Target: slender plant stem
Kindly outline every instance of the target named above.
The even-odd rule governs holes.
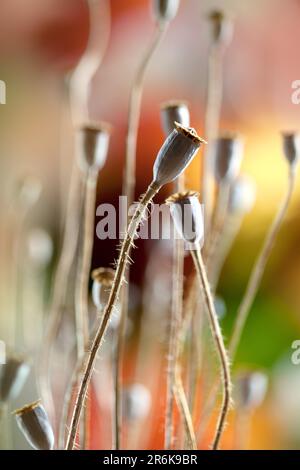
[[[184,340],[184,331],[182,331],[183,315],[183,301],[184,279],[184,248],[183,241],[178,239],[174,241],[173,264],[172,301],[172,306],[170,326],[170,335],[168,357],[167,392],[166,400],[165,423],[165,449],[171,449],[173,442],[173,422],[174,394],[185,426],[185,428],[190,447],[194,448],[196,442],[194,438],[194,433],[192,419],[188,405],[182,381],[180,363],[180,358]],[[175,183],[175,191],[179,192],[183,192],[185,188],[184,174],[179,177]]]
[[[84,204],[84,220],[81,257],[77,272],[76,289],[77,296],[75,308],[76,324],[77,354],[77,359],[79,360],[84,357],[84,354],[88,346],[89,338],[89,323],[88,300],[90,272],[91,268],[94,239],[94,232],[95,210],[97,186],[98,172],[91,169],[87,174]],[[81,442],[85,449],[89,447],[89,402],[87,399],[82,425],[82,437]]]
[[[223,393],[223,401],[212,446],[212,450],[217,450],[220,442],[226,421],[227,414],[229,410],[231,398],[231,382],[229,361],[223,338],[215,309],[214,303],[209,284],[204,264],[200,250],[191,252],[201,287],[204,296],[209,318],[211,328],[216,347],[218,353],[222,371]]]
[[[70,428],[66,446],[66,450],[73,450],[80,417],[85,400],[87,391],[92,375],[97,354],[102,343],[103,338],[106,332],[109,321],[121,289],[133,242],[136,232],[145,215],[148,204],[150,204],[155,194],[159,191],[159,187],[156,183],[152,182],[149,186],[145,194],[142,198],[134,214],[128,227],[126,235],[122,245],[116,269],[114,281],[110,294],[108,302],[104,312],[102,321],[93,341],[91,349],[87,355],[87,359],[80,382],[75,404],[73,410]]]
[[[205,214],[205,222],[206,232],[209,233],[210,216],[212,205],[212,193],[210,150],[213,140],[217,137],[219,126],[220,115],[222,100],[222,88],[223,84],[222,71],[222,50],[220,45],[212,45],[209,55],[208,72],[207,97],[205,120],[205,135],[209,144],[204,150],[202,162],[202,170],[201,191]]]
[[[128,115],[128,124],[126,142],[125,169],[123,179],[123,193],[127,198],[127,204],[129,208],[132,204],[135,196],[136,176],[136,159],[138,131],[140,119],[143,87],[147,70],[153,56],[157,50],[163,38],[169,23],[164,22],[158,23],[155,29],[153,37],[143,57],[134,80],[130,96]],[[125,342],[126,328],[128,313],[129,289],[129,278],[122,288],[121,317],[116,340],[115,361],[114,373],[115,391],[115,406],[114,429],[115,433],[114,444],[116,450],[120,450],[121,444],[122,416],[122,368]]]
[[[288,183],[288,187],[278,211],[266,237],[260,252],[253,268],[243,297],[237,312],[236,320],[233,328],[233,332],[229,344],[229,353],[232,361],[234,359],[241,336],[250,310],[256,295],[269,258],[287,210],[294,190],[296,175],[296,170],[295,166],[290,165],[289,170]]]
[[[237,313],[236,322],[233,328],[233,332],[229,344],[229,355],[232,361],[234,360],[235,354],[250,310],[261,281],[266,265],[272,250],[283,220],[288,208],[294,190],[296,173],[295,171],[295,167],[289,167],[288,187],[280,206],[263,244],[262,248],[250,276],[246,290]],[[216,380],[212,388],[208,401],[202,414],[201,425],[198,436],[203,433],[208,418],[214,405],[220,382]]]
[[[75,254],[79,235],[79,215],[81,207],[82,195],[82,184],[81,175],[76,162],[74,162],[72,170],[68,199],[66,213],[66,219],[61,251],[55,274],[51,305],[46,332],[41,349],[40,360],[38,364],[39,373],[38,375],[40,392],[53,425],[55,422],[55,409],[53,396],[49,378],[50,371],[51,351],[57,336],[62,313],[62,309],[66,293],[68,280]]]
[[[77,357],[82,358],[88,344],[89,336],[88,300],[88,290],[93,248],[94,236],[95,205],[96,201],[96,193],[98,172],[90,170],[87,177],[86,183],[84,209],[84,215],[83,238],[81,259],[78,268],[78,272],[76,284],[77,299],[75,312],[76,314],[76,326],[77,348]]]
[[[208,238],[208,242],[204,248],[204,257],[207,271],[210,279],[210,273],[212,269],[216,251],[220,242],[222,236],[228,213],[228,205],[230,193],[230,187],[228,183],[224,183],[219,186],[218,196],[216,204],[214,217],[211,226],[211,230]]]
[[[193,425],[192,418],[184,389],[181,377],[180,368],[178,362],[175,369],[174,391],[173,390],[177,403],[182,415],[185,428],[185,431],[189,445],[190,450],[197,450],[197,445],[196,438]]]
[[[182,316],[183,279],[183,249],[182,240],[174,240],[173,267],[172,292],[172,307],[169,327],[170,331],[169,341],[168,356],[167,381],[167,391],[165,417],[165,448],[169,450],[172,448],[173,442],[173,432],[174,428],[173,423],[174,399],[174,392],[177,397],[182,396],[178,391],[176,394],[176,386],[181,380],[180,374],[178,377],[176,382],[176,366],[178,359],[179,347],[179,339],[180,327]],[[184,406],[179,408],[183,410]]]

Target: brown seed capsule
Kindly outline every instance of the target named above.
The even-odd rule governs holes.
[[[299,159],[300,153],[300,137],[299,133],[295,133],[290,132],[292,133],[284,133],[282,134],[283,140],[283,146],[284,154],[288,162],[292,165],[296,165]]]
[[[214,10],[208,15],[210,22],[212,30],[212,39],[214,43],[218,43],[227,44],[231,41],[233,32],[233,23],[223,12],[218,10]]]
[[[106,304],[108,300],[110,290],[113,284],[115,273],[114,269],[108,268],[101,268],[96,269],[92,271],[92,275],[91,276],[93,280],[92,290],[92,294],[93,302],[97,310],[101,310]]]
[[[174,19],[177,13],[179,7],[180,1],[181,0],[153,0],[153,11],[156,21],[161,22],[168,22]]]
[[[17,397],[21,390],[28,376],[30,369],[30,365],[21,359],[14,357],[8,357],[5,364],[0,365],[0,402],[7,402]]]
[[[46,412],[44,408],[40,403],[40,401],[36,401],[14,412],[18,426],[29,443],[35,450],[52,450],[54,447],[54,434]]]
[[[185,127],[190,127],[190,115],[188,107],[185,102],[175,101],[169,101],[161,105],[161,121],[163,130],[166,136],[167,136],[174,130],[175,126],[175,122]]]
[[[213,157],[215,177],[218,183],[226,182],[228,183],[233,181],[237,176],[239,171],[242,158],[243,151],[243,147],[242,140],[234,134],[227,134],[220,137],[213,142]]]
[[[176,230],[183,240],[188,243],[197,245],[197,247],[201,246],[204,234],[204,226],[202,209],[196,192],[189,191],[184,193],[177,193],[168,198],[166,202],[169,206]]]
[[[88,170],[100,171],[104,165],[106,161],[108,150],[111,128],[107,123],[100,123],[95,125],[89,124],[80,128],[77,133],[78,151],[79,167],[85,172],[90,171]]]
[[[259,371],[246,371],[240,373],[237,378],[236,383],[237,400],[241,408],[248,409],[254,409],[261,405],[265,397],[267,390],[268,383],[268,379],[266,375]]]
[[[196,154],[201,144],[206,143],[203,139],[199,137],[194,129],[185,127],[175,122],[175,128],[165,141],[158,154],[154,163],[153,172],[153,183],[160,187],[176,179],[185,169]]]

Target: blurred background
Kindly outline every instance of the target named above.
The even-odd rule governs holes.
[[[160,123],[159,110],[161,102],[173,99],[187,100],[191,110],[191,123],[203,137],[209,39],[207,13],[213,8],[222,8],[234,19],[234,36],[224,56],[224,93],[220,129],[240,132],[245,138],[245,155],[241,170],[254,180],[257,190],[257,199],[252,211],[247,215],[224,267],[218,292],[225,302],[227,312],[222,322],[225,337],[229,336],[234,317],[256,255],[287,184],[287,168],[283,157],[280,131],[299,129],[300,107],[292,103],[292,82],[300,78],[300,58],[298,48],[300,37],[300,0],[249,0],[243,1],[184,0],[149,68],[145,84],[137,152],[137,197],[150,181],[153,161],[164,138]],[[89,16],[85,0],[0,0],[0,79],[6,83],[6,105],[0,105],[1,256],[0,339],[8,342],[11,320],[12,298],[8,273],[12,262],[7,243],[11,237],[10,212],[16,183],[26,175],[41,181],[42,194],[29,218],[29,229],[41,228],[51,235],[56,255],[74,153],[73,126],[69,100],[69,79],[86,47],[89,31]],[[255,414],[247,448],[274,449],[300,448],[300,367],[291,363],[292,342],[300,337],[300,300],[299,293],[300,271],[300,181],[289,210],[245,329],[234,367],[250,366],[265,369],[270,381],[267,397]],[[154,29],[149,0],[110,0],[110,34],[108,39],[107,1],[103,0],[103,22],[100,33],[108,45],[103,50],[103,61],[94,76],[89,92],[88,110],[90,119],[109,121],[113,129],[108,161],[99,179],[97,202],[116,202],[121,192],[129,95],[134,74]],[[140,308],[146,263],[153,248],[152,242],[138,242],[132,270],[133,297],[136,311]],[[28,297],[24,308],[27,339],[33,350],[39,347],[39,333],[35,321],[42,309]],[[93,266],[110,266],[117,256],[116,243],[95,239]],[[152,403],[151,414],[158,428],[143,445],[149,448],[160,448],[163,441],[163,423],[162,404],[157,400]],[[200,154],[188,170],[187,186],[192,189],[200,189]],[[14,405],[18,406],[36,398],[29,383]],[[43,302],[47,302],[54,260],[46,270]],[[21,435],[14,429],[15,448],[27,448]],[[223,445],[232,448],[233,426],[229,426]],[[155,365],[155,357],[147,363],[148,375],[154,374]],[[171,192],[168,187],[157,200],[161,200]],[[103,426],[101,413],[95,426]],[[101,445],[109,446],[109,437]],[[40,277],[32,279],[37,283]]]

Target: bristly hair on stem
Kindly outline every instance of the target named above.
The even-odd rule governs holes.
[[[191,253],[195,266],[200,285],[200,290],[203,294],[208,315],[212,334],[220,362],[223,386],[223,401],[212,446],[213,450],[217,450],[223,433],[231,401],[231,378],[229,361],[218,319],[205,268],[200,249],[200,244],[203,237],[203,220],[202,210],[197,196],[193,194],[181,194],[179,193],[171,197],[168,201],[173,219],[178,232],[182,237],[186,243],[195,244],[191,249]],[[186,222],[193,227],[193,231],[187,229]],[[184,208],[189,209],[184,212],[184,217],[182,213]]]
[[[75,404],[73,410],[70,428],[67,441],[66,449],[71,450],[74,446],[79,421],[93,371],[95,360],[100,347],[124,280],[125,271],[128,263],[133,242],[137,230],[145,215],[148,206],[162,185],[169,183],[178,177],[185,169],[196,154],[201,144],[202,138],[198,137],[196,131],[181,127],[175,129],[162,146],[156,158],[153,169],[153,182],[149,185],[145,194],[141,199],[129,224],[124,241],[123,241],[116,268],[115,276],[108,302],[103,315],[102,321],[93,341],[91,349],[88,354],[82,377],[80,381]]]
[[[157,22],[153,37],[143,57],[136,74],[132,87],[130,95],[128,114],[128,124],[126,140],[125,161],[125,165],[123,179],[123,195],[126,196],[128,207],[130,207],[134,201],[136,173],[136,158],[138,131],[140,118],[143,87],[146,73],[152,58],[157,50],[165,34],[168,23]],[[123,285],[121,304],[121,317],[116,337],[114,377],[115,385],[115,408],[114,427],[115,441],[114,446],[117,451],[121,445],[122,409],[122,362],[124,350],[126,324],[128,313],[129,285],[128,281]],[[127,227],[123,227],[124,231]]]

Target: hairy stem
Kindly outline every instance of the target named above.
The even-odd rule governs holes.
[[[127,266],[132,245],[136,232],[146,212],[148,204],[152,201],[152,199],[159,189],[159,187],[156,183],[152,182],[148,188],[145,194],[142,198],[132,218],[122,245],[116,269],[114,281],[110,294],[108,302],[104,312],[102,321],[93,341],[91,349],[88,354],[82,377],[80,381],[75,404],[73,410],[70,428],[66,446],[66,450],[73,450],[79,421],[86,396],[88,387],[91,379],[97,354],[102,343],[102,341],[107,329],[108,323],[110,319],[123,283],[125,271]]]
[[[128,124],[126,142],[125,171],[123,177],[123,193],[127,198],[127,204],[129,208],[132,204],[134,199],[136,176],[136,156],[138,132],[140,118],[143,87],[147,69],[154,54],[157,50],[164,36],[167,27],[167,23],[158,23],[154,32],[153,37],[143,57],[134,80],[130,96],[128,115]],[[126,329],[126,325],[128,314],[129,286],[129,282],[124,284],[122,291],[122,306],[120,322],[116,342],[117,340],[115,355],[115,366],[114,370],[115,376],[114,380],[115,384],[115,424],[114,428],[115,434],[115,449],[119,451],[121,444],[122,412],[122,369]]]
[[[234,359],[241,336],[250,310],[256,295],[268,260],[272,250],[283,220],[288,208],[294,190],[296,173],[295,168],[292,164],[289,168],[288,187],[278,211],[266,237],[260,252],[253,268],[243,297],[237,312],[236,320],[234,325],[232,334],[229,345],[229,353],[232,360]]]
[[[219,357],[222,372],[223,392],[223,401],[217,424],[216,431],[212,446],[212,450],[217,450],[220,442],[226,421],[227,414],[229,410],[231,398],[231,382],[229,361],[225,347],[224,342],[214,304],[204,264],[200,251],[191,251],[200,284],[201,290],[204,296],[209,318],[211,330]]]

